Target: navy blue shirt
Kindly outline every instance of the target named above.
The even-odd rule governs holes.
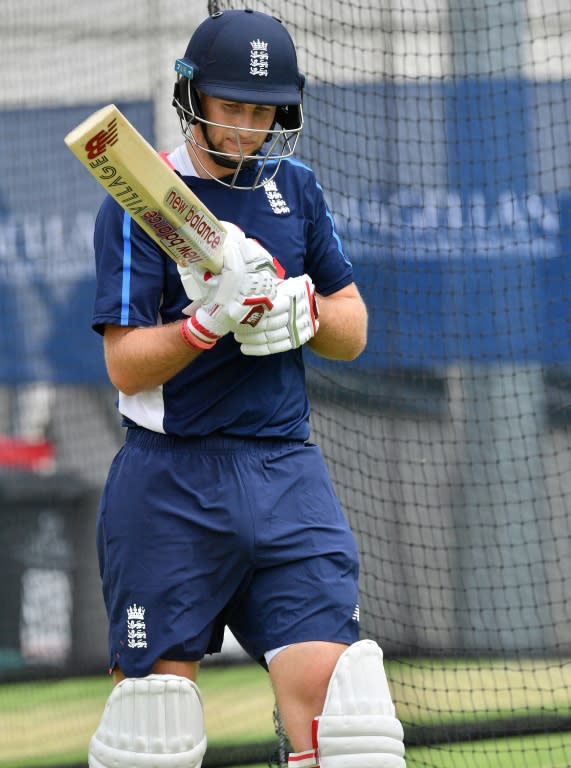
[[[143,426],[154,431],[183,436],[203,436],[214,432],[249,437],[278,437],[305,440],[309,437],[309,405],[306,391],[302,349],[261,357],[244,356],[230,333],[161,387],[131,396],[119,393],[119,408],[126,424]],[[330,295],[353,282],[352,265],[345,255],[321,189],[312,170],[297,161],[284,160],[274,180],[254,191],[230,189],[211,179],[182,176],[185,182],[220,220],[234,222],[250,237],[257,239],[283,267],[286,279],[306,273],[310,275],[319,294]],[[101,333],[105,324],[145,327],[169,323],[183,318],[182,310],[189,304],[174,263],[112,198],[108,196],[103,203],[97,217],[95,232],[97,287],[92,328]]]

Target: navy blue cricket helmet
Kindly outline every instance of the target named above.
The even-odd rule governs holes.
[[[180,118],[184,135],[192,143],[196,142],[190,126],[200,122],[207,139],[208,122],[202,113],[199,93],[230,101],[277,106],[275,122],[282,128],[268,131],[267,140],[271,145],[271,156],[282,159],[291,155],[303,125],[302,99],[305,78],[299,71],[294,43],[285,26],[275,17],[254,10],[228,10],[214,14],[201,23],[193,34],[183,57],[176,61],[175,67],[178,77],[174,90],[173,104]],[[239,157],[239,162],[227,157],[216,157],[216,162],[231,168],[244,167],[260,158]],[[279,155],[274,154],[278,143],[280,147]]]

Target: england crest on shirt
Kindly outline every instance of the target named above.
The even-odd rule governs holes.
[[[277,187],[275,180],[268,180],[263,186],[266,195],[273,212],[278,215],[282,215],[290,213],[290,209]]]

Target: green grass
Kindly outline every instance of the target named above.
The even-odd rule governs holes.
[[[484,722],[495,717],[512,719],[545,713],[570,714],[571,665],[561,660],[498,661],[484,660],[439,662],[416,659],[412,662],[394,661],[386,665],[399,715],[404,723],[450,725],[459,722]],[[76,763],[86,764],[86,746],[97,725],[112,684],[108,677],[4,684],[0,688],[0,768],[63,767]],[[206,727],[211,747],[275,739],[272,716],[273,696],[267,674],[255,664],[229,667],[207,667],[202,670],[199,681],[205,704]],[[407,768],[559,768],[571,766],[571,733],[434,746],[407,749]]]
[[[569,768],[571,764],[571,734],[556,734],[547,736],[531,736],[523,738],[513,738],[490,741],[473,742],[427,748],[414,748],[407,751],[407,768]]]
[[[44,766],[62,766],[84,761],[89,738],[96,728],[111,687],[109,677],[7,684],[0,686],[0,768],[26,768],[40,764]],[[201,673],[199,683],[204,698],[206,727],[210,744],[237,744],[259,740],[271,740],[275,735],[273,725],[273,695],[267,674],[254,664],[224,668],[206,668]]]
[[[512,718],[552,713],[571,714],[571,661],[566,659],[460,659],[441,660],[415,658],[411,661],[392,661],[387,666],[392,691],[401,719],[418,724],[444,723],[453,719],[475,722],[508,716]]]

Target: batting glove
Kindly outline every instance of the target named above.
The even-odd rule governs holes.
[[[196,307],[190,318],[184,321],[181,327],[181,334],[186,343],[195,348],[205,350],[212,348],[219,339],[236,326],[229,316],[226,309],[217,303],[211,303],[206,305]]]
[[[225,250],[225,262],[221,275],[204,281],[204,290],[201,299],[195,300],[185,312],[191,315],[180,331],[188,344],[204,349],[212,347],[218,339],[231,331],[236,331],[241,327],[255,327],[266,312],[272,309],[279,282],[275,276],[275,272],[265,268],[249,271],[244,267],[243,250],[237,247],[231,247]],[[255,256],[248,261],[250,265],[266,264],[270,258],[273,267],[273,258],[257,243],[254,248],[248,246],[248,251]]]
[[[242,354],[254,356],[263,356],[293,350],[309,341],[319,329],[318,308],[313,282],[307,274],[279,282],[273,302],[273,308],[263,313],[255,327],[241,325],[234,333],[236,341],[240,344]]]
[[[185,266],[177,265],[178,272],[185,292],[190,300],[201,302],[209,301],[216,291],[219,280],[219,275],[215,275],[210,271],[202,268],[196,264],[192,263]],[[225,265],[228,252],[235,252],[241,242],[245,240],[245,234],[241,229],[229,222],[222,222],[227,230],[227,234],[222,251],[223,265]]]
[[[276,270],[272,255],[254,239],[246,238],[244,232],[238,227],[230,222],[222,222],[227,230],[227,236],[224,242],[222,253],[223,261],[223,270],[231,269],[239,274],[266,272],[276,277]],[[180,278],[186,294],[190,300],[202,302],[211,300],[218,287],[220,276],[201,268],[195,264],[190,264],[186,266],[177,265]]]

